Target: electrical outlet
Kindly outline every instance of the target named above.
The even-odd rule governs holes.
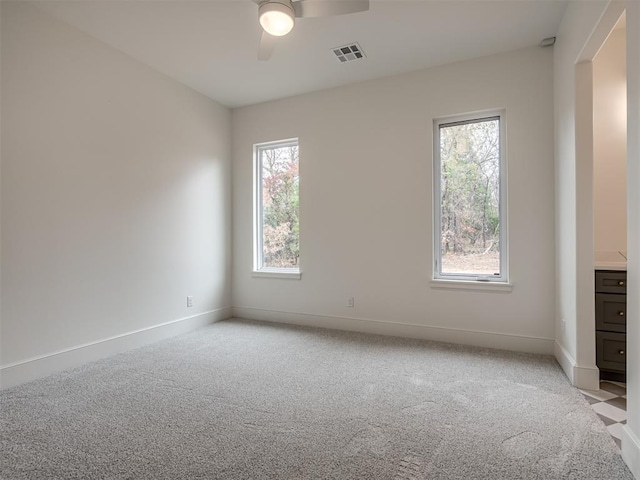
[[[187,296],[186,299],[187,307],[193,307],[193,296]]]
[[[566,330],[566,320],[567,319],[563,318],[561,320],[561,326],[562,332],[565,332]]]
[[[354,297],[349,297],[347,301],[347,307],[352,308],[355,306],[355,301]]]

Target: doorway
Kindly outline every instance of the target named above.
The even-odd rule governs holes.
[[[608,36],[592,62],[593,112],[593,224],[595,279],[596,364],[600,371],[600,380],[610,380],[626,383],[626,350],[627,238],[627,120],[626,21],[624,12]]]

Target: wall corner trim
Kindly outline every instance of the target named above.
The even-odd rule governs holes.
[[[575,360],[567,350],[556,340],[554,347],[554,355],[563,370],[571,383],[574,387],[588,390],[599,390],[599,369],[595,367],[577,365]]]
[[[575,361],[566,349],[556,340],[554,343],[554,355],[561,367],[571,383],[574,384],[574,371]]]
[[[624,425],[622,433],[622,457],[632,473],[637,479],[640,479],[640,440],[636,434],[631,429],[628,425]]]
[[[9,364],[0,366],[0,389],[4,389],[34,380],[113,355],[181,334],[218,321],[230,318],[231,314],[231,307],[225,307],[182,318],[89,343],[72,347],[67,349]]]
[[[426,340],[522,352],[553,355],[553,339],[500,333],[466,330],[426,325],[392,322],[385,320],[310,314],[311,313],[292,312],[250,307],[233,307],[233,316],[238,318],[270,322],[374,334]]]

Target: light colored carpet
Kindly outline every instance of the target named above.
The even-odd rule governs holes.
[[[1,479],[268,479],[588,479],[599,480],[632,479],[611,437],[578,391],[572,388],[553,358],[394,338],[233,320],[221,322],[191,333],[1,392]]]

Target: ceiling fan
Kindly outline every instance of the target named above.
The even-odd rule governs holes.
[[[361,12],[369,10],[369,0],[253,0],[258,6],[259,22],[263,29],[259,47],[258,60],[267,61],[272,55],[278,37],[286,35],[293,29],[296,18],[331,16]]]

